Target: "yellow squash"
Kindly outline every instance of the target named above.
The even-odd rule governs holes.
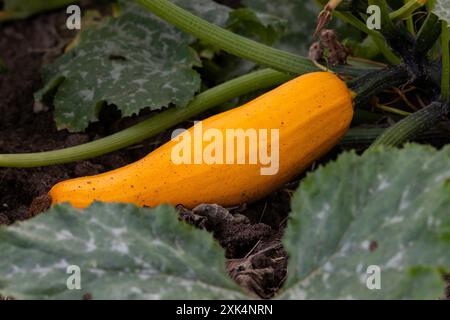
[[[123,202],[152,207],[165,203],[176,205],[181,204],[190,208],[202,203],[216,203],[226,207],[256,200],[269,194],[299,174],[314,161],[322,156],[338,143],[349,127],[353,114],[353,109],[351,93],[344,82],[335,75],[327,72],[316,72],[300,76],[242,106],[209,118],[195,125],[177,139],[173,139],[152,152],[144,158],[127,166],[99,175],[74,179],[56,184],[49,193],[53,203],[70,202],[74,207],[83,208],[89,206],[93,201],[116,202]],[[188,164],[175,164],[173,156],[174,148],[179,148],[181,140],[189,133],[195,140],[194,131],[200,124],[204,132],[212,129],[226,137],[226,129],[261,130],[277,131],[279,135],[278,141],[268,135],[268,155],[274,154],[276,147],[279,151],[279,159],[276,174],[262,176],[261,169],[269,166],[260,163],[254,164],[249,163],[252,150],[248,144],[245,164],[236,164],[237,158],[229,164],[212,163]],[[201,141],[200,148],[204,151],[212,141]]]

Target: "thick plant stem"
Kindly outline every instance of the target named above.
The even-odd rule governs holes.
[[[440,102],[434,102],[422,109],[403,119],[390,128],[386,129],[384,133],[378,138],[377,138],[370,148],[382,145],[387,146],[393,146],[395,147],[400,146],[404,143],[416,137],[420,133],[428,129],[437,123],[443,115],[444,116],[448,111],[448,105]]]
[[[292,77],[283,73],[269,69],[264,69],[240,77],[232,80],[208,90],[196,96],[190,104],[184,108],[173,108],[162,112],[138,124],[114,134],[88,143],[77,146],[59,150],[45,152],[22,154],[0,154],[0,167],[33,167],[67,163],[92,158],[127,147],[157,134],[193,117],[203,113],[209,109],[231,99],[254,91],[258,89],[270,88],[290,80]]]
[[[289,53],[269,47],[252,40],[237,35],[229,31],[208,22],[192,14],[167,0],[138,0],[136,1],[161,18],[176,26],[182,30],[189,33],[202,40],[218,47],[232,54],[273,68],[281,71],[285,71],[293,73],[303,73],[317,70],[315,66],[308,59]]]
[[[442,100],[447,102],[449,101],[450,79],[450,63],[449,40],[449,34],[448,25],[446,21],[442,21],[441,45],[442,49],[442,65],[441,88],[441,96]]]
[[[135,0],[140,4],[161,18],[176,26],[182,30],[193,35],[199,39],[215,46],[229,53],[237,56],[277,70],[293,74],[300,74],[318,70],[318,68],[307,58],[267,46],[247,38],[240,36],[218,26],[210,23],[203,19],[192,14],[167,0]],[[356,76],[364,72],[363,70],[346,66],[338,66],[333,70],[340,72]]]
[[[409,81],[412,76],[405,65],[402,64],[397,66],[391,67],[384,69],[370,72],[363,76],[355,80],[349,85],[351,90],[352,90],[357,94],[354,100],[354,104],[358,106],[366,104],[370,98],[388,88],[400,85]]]
[[[416,56],[421,57],[425,55],[434,45],[439,38],[441,31],[439,19],[435,14],[429,13],[427,17],[417,35],[414,51]]]
[[[346,148],[351,147],[357,145],[369,145],[372,143],[385,132],[385,128],[351,128],[340,142],[339,145]],[[431,128],[419,134],[418,134],[414,141],[428,141],[430,140],[446,142],[450,141],[450,136],[448,135],[448,131],[436,128]]]

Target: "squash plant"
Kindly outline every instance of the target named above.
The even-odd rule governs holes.
[[[397,6],[382,0],[317,1],[325,6],[322,16],[334,16],[365,35],[364,43],[381,62],[349,57],[346,64],[331,65],[258,42],[274,30],[273,17],[253,15],[250,21],[258,26],[245,37],[231,31],[250,20],[226,20],[232,10],[206,0],[195,2],[160,0],[119,1],[117,15],[81,33],[77,45],[43,71],[45,87],[35,94],[39,103],[54,103],[57,128],[80,132],[97,119],[100,108],[113,104],[126,116],[135,114],[147,106],[160,112],[139,124],[95,141],[66,149],[37,153],[0,155],[0,167],[31,167],[52,165],[88,159],[130,146],[204,113],[234,98],[282,85],[245,105],[207,119],[222,129],[244,122],[258,126],[272,125],[272,119],[293,112],[293,119],[285,119],[287,130],[281,137],[290,143],[280,151],[293,159],[282,173],[282,179],[259,179],[249,171],[218,170],[210,189],[202,193],[202,177],[212,173],[204,167],[198,172],[183,167],[181,174],[190,184],[186,193],[177,194],[175,187],[181,183],[174,175],[166,177],[174,187],[166,194],[155,196],[163,186],[144,191],[147,181],[160,179],[161,170],[169,171],[166,144],[135,164],[95,177],[88,177],[60,183],[49,193],[54,203],[70,202],[74,207],[87,208],[80,216],[69,205],[55,206],[47,213],[24,223],[0,230],[0,254],[6,258],[0,260],[0,293],[21,298],[78,298],[77,294],[64,290],[61,283],[68,260],[88,270],[89,291],[99,298],[181,298],[187,292],[194,292],[192,298],[243,298],[249,296],[225,276],[223,254],[210,235],[177,222],[175,210],[160,203],[183,204],[191,208],[200,203],[215,202],[228,206],[258,199],[283,185],[332,148],[344,136],[343,141],[373,141],[361,157],[351,152],[341,155],[338,160],[309,174],[301,183],[292,200],[292,210],[283,242],[290,257],[287,282],[277,297],[286,299],[325,298],[439,298],[443,292],[442,274],[449,271],[448,239],[450,196],[448,185],[450,175],[448,146],[440,151],[409,144],[402,150],[393,148],[438,128],[438,122],[449,113],[450,66],[447,0],[428,1],[411,0]],[[429,100],[421,109],[409,112],[374,102],[378,109],[403,117],[384,131],[352,128],[345,134],[354,114],[356,118],[368,113],[375,97],[389,89],[411,83],[419,83],[427,89]],[[203,87],[198,69],[215,63],[210,56],[219,55],[221,51],[263,67],[195,94]],[[382,266],[387,284],[380,291],[370,291],[364,286],[367,267],[372,264]],[[367,4],[380,7],[382,28],[377,32],[365,26]],[[157,207],[152,209],[110,204],[92,204],[94,200],[132,203]],[[227,179],[242,179],[245,191],[232,184],[228,191],[222,182]],[[252,0],[243,2],[264,11],[266,4]],[[318,115],[310,118],[305,112],[311,109]],[[184,252],[195,252],[194,257],[186,257]],[[316,125],[319,118],[328,128]],[[139,236],[151,230],[150,237]],[[246,112],[256,112],[246,119]],[[31,284],[37,275],[41,280]],[[424,19],[414,18],[418,12]],[[124,289],[126,282],[134,285]]]

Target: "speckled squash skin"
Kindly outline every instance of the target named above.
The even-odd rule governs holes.
[[[279,169],[276,175],[261,175],[260,168],[268,165],[254,164],[175,164],[171,160],[172,148],[179,142],[171,140],[140,160],[124,167],[99,175],[74,179],[56,184],[49,193],[54,204],[68,202],[74,207],[85,208],[95,201],[133,203],[137,205],[153,207],[165,203],[174,205],[181,204],[190,209],[201,203],[215,203],[225,206],[231,206],[260,199],[279,188],[299,174],[314,161],[318,159],[336,145],[347,131],[353,116],[353,109],[351,93],[344,82],[330,72],[316,72],[300,76],[286,83],[242,106],[214,116],[202,121],[203,132],[210,128],[218,129],[225,134],[225,129],[279,129]],[[193,127],[187,131],[193,132]]]

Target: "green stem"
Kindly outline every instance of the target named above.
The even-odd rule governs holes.
[[[411,14],[404,19],[406,19],[406,23],[407,29],[410,33],[414,35],[416,34],[416,30],[415,29],[413,15]],[[404,4],[406,5],[412,0],[404,0]]]
[[[416,56],[420,57],[425,55],[435,44],[439,38],[441,31],[439,19],[436,15],[430,12],[424,22],[418,33],[414,49]]]
[[[357,94],[354,100],[354,104],[357,106],[365,105],[371,97],[379,93],[388,88],[397,86],[405,83],[409,81],[411,76],[406,66],[402,64],[399,65],[380,70],[370,72],[358,78],[349,84],[349,87]]]
[[[383,133],[385,129],[381,128],[351,128],[340,142],[339,145],[347,147],[357,145],[364,145],[371,144],[378,137]]]
[[[393,114],[399,115],[402,116],[407,116],[411,114],[410,112],[406,112],[406,111],[391,107],[385,105],[377,104],[376,107],[377,108],[384,111],[389,112]]]
[[[382,128],[370,128],[358,127],[356,128],[351,128],[340,142],[339,145],[342,147],[349,147],[357,145],[369,145],[380,136],[384,133],[386,129]],[[432,128],[428,130],[423,132],[413,140],[423,141],[436,140],[447,142],[450,140],[450,136],[448,135],[448,131],[436,128]]]
[[[450,64],[449,41],[449,31],[448,25],[446,21],[442,21],[441,45],[442,49],[442,65],[441,88],[441,97],[443,101],[449,101],[449,93],[450,83],[449,85],[450,77]]]
[[[382,145],[387,146],[399,146],[415,137],[420,133],[428,129],[437,123],[448,111],[448,106],[440,102],[433,102],[428,106],[403,119],[390,128],[386,129],[382,135],[376,139],[371,148]]]
[[[402,7],[395,11],[390,13],[389,16],[392,21],[397,21],[409,18],[415,11],[423,6],[426,2],[427,1],[421,0],[406,0],[407,2]]]
[[[240,77],[219,85],[200,94],[185,108],[173,108],[162,112],[138,124],[119,132],[103,138],[81,145],[64,149],[45,152],[22,154],[0,154],[0,167],[32,167],[53,165],[83,160],[102,155],[132,145],[157,134],[193,117],[200,115],[209,109],[231,99],[254,91],[258,89],[269,88],[288,81],[291,77],[283,73],[269,69],[264,69]]]
[[[167,0],[135,0],[140,4],[161,18],[176,26],[182,30],[193,35],[203,41],[211,44],[233,55],[270,67],[274,69],[293,74],[300,74],[318,70],[318,68],[307,58],[267,46],[247,38],[238,35],[211,23],[192,14]],[[335,71],[346,73],[350,75],[361,75],[365,70],[344,66],[334,68]]]
[[[415,27],[414,25],[414,21],[412,16],[408,16],[410,17],[406,18],[406,23],[407,29],[411,34],[415,35],[416,33]]]
[[[138,0],[136,1],[156,15],[183,30],[206,42],[214,45],[232,54],[278,70],[296,74],[301,73],[316,71],[317,69],[309,59],[269,47],[252,40],[237,35],[216,25],[210,23],[192,14],[167,0]]]

